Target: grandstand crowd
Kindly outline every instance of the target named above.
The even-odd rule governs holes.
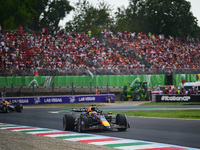
[[[5,31],[1,31],[0,38],[0,74],[4,75],[5,71],[9,75],[17,74],[18,75],[32,75],[37,71],[39,75],[46,75],[47,71],[56,69],[57,75],[67,74],[70,75],[74,75],[87,74],[87,70],[89,70],[94,74],[100,74],[105,71],[108,71],[112,74],[133,74],[138,70],[152,71],[166,69],[200,69],[200,43],[198,39],[193,39],[189,38],[181,39],[175,38],[170,36],[166,37],[162,35],[147,34],[121,31],[116,34],[108,30],[103,30],[101,33],[101,37],[97,38],[87,31],[82,33],[70,32],[60,32],[56,34],[43,30],[40,32],[34,32],[32,31],[26,32],[21,29],[19,31],[11,32]]]

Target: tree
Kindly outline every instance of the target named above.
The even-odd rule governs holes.
[[[34,13],[34,10],[31,9],[31,2],[28,0],[22,0],[24,1],[16,0],[6,0],[8,1],[1,0],[0,3],[0,21],[3,25],[3,28],[6,29],[13,29],[18,28],[19,25],[26,27],[29,25],[27,24],[31,22],[31,14]]]
[[[190,35],[194,28],[197,24],[196,18],[195,18],[190,10],[191,8],[191,4],[185,0],[178,0],[180,1],[174,0],[147,0],[145,3],[145,13],[147,19],[146,22],[149,26],[148,30],[156,34],[158,34],[162,33],[166,35],[170,35],[182,37],[185,36]]]
[[[110,15],[111,10],[110,5],[106,4],[105,2],[101,2],[99,3],[97,8],[96,8],[91,4],[88,1],[84,0],[81,3],[81,0],[75,4],[75,15],[73,16],[73,20],[66,23],[66,30],[68,30],[80,32],[91,29],[92,31],[92,33],[99,34],[100,34],[101,30],[106,28],[110,28],[113,22],[113,18]]]
[[[131,27],[130,20],[128,20],[127,12],[125,11],[127,11],[125,7],[119,8],[118,6],[117,11],[116,13],[115,11],[115,23],[113,28],[115,33],[121,30],[124,31],[131,31]]]
[[[74,7],[70,6],[68,1],[66,0],[53,0],[51,3],[49,0],[49,4],[48,7],[45,8],[41,14],[41,25],[46,26],[54,30],[59,30],[58,23],[59,25],[60,20],[61,20],[66,16],[66,12],[68,15],[73,8]]]
[[[0,0],[0,21],[3,26],[4,29],[14,29],[18,28],[19,25],[22,25],[26,30],[26,28],[31,29],[37,29],[37,28],[40,23],[42,27],[43,26],[50,28],[54,30],[58,30],[59,29],[58,25],[60,20],[64,18],[73,8],[74,7],[70,6],[68,0],[16,0]]]
[[[145,29],[144,18],[145,20],[144,12],[144,8],[143,10],[144,4],[144,0],[131,0],[129,2],[129,6],[127,8],[121,7],[123,8],[118,8],[116,14],[115,12],[116,22],[116,27],[115,25],[116,30],[120,28],[123,29],[125,29],[127,31],[133,31],[140,32],[144,30]]]

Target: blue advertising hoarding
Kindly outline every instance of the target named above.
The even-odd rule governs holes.
[[[113,101],[111,102],[115,102],[115,95],[113,94],[100,94],[98,95],[78,95],[60,96],[42,96],[24,97],[9,97],[3,98],[6,100],[12,103],[16,103],[18,102],[24,105],[28,105],[43,104],[56,104],[73,103],[102,103],[107,102],[108,95],[110,97],[112,97]]]

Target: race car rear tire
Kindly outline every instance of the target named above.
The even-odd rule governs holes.
[[[63,127],[65,131],[73,131],[74,130],[75,120],[74,116],[71,114],[65,114],[63,117]]]
[[[116,124],[122,126],[124,126],[124,128],[118,128],[118,131],[126,131],[128,126],[128,123],[126,115],[122,114],[117,114],[116,117]]]
[[[16,112],[22,112],[23,108],[24,107],[20,104],[17,104],[15,107]]]
[[[77,124],[77,128],[78,132],[82,133],[85,132],[87,131],[85,130],[87,130],[89,126],[88,119],[86,116],[80,116],[80,117]]]

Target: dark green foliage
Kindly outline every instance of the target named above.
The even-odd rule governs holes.
[[[17,29],[21,25],[24,29],[28,29],[37,30],[39,23],[41,27],[46,27],[56,31],[60,30],[59,25],[59,21],[61,20],[74,9],[75,13],[72,20],[66,23],[66,31],[72,31],[83,32],[91,29],[93,34],[100,35],[100,32],[104,29],[111,29],[115,33],[119,31],[141,32],[146,33],[150,32],[154,34],[163,34],[167,36],[170,35],[176,37],[198,37],[200,34],[200,28],[197,24],[197,18],[193,16],[193,14],[191,11],[191,4],[186,0],[129,0],[129,4],[127,8],[123,7],[117,9],[114,17],[112,14],[112,6],[108,5],[103,1],[99,1],[97,8],[91,4],[86,0],[80,0],[76,3],[74,8],[69,4],[69,0],[0,0],[0,23],[3,29],[10,29],[8,30]]]
[[[65,17],[73,8],[74,7],[70,6],[68,0],[5,0],[0,0],[0,22],[2,25],[3,29],[10,29],[8,30],[16,29],[21,25],[25,29],[29,29],[36,30],[40,23],[42,27],[43,26],[50,28],[54,30],[58,30],[59,29],[58,25],[59,21]]]
[[[171,36],[180,37],[188,37],[186,36],[194,37],[199,36],[199,33],[200,29],[197,25],[197,21],[196,17],[194,17],[191,11],[191,4],[185,0],[146,0],[147,1],[141,0],[130,0],[129,5],[127,9],[123,9],[122,12],[119,8],[118,10],[116,18],[117,22],[115,28],[117,29],[121,28],[122,30],[124,29],[128,31],[132,31],[148,33],[149,32],[156,34],[173,35]],[[132,25],[127,28],[127,25]]]
[[[82,32],[88,30],[92,30],[92,33],[98,35],[100,34],[101,30],[110,28],[112,23],[113,23],[113,19],[110,14],[111,14],[111,10],[110,5],[105,4],[107,3],[101,2],[99,3],[98,8],[96,8],[88,2],[89,1],[83,0],[84,1],[78,0],[80,1],[75,4],[75,15],[73,16],[73,20],[66,23],[66,30],[69,31],[73,31]]]

